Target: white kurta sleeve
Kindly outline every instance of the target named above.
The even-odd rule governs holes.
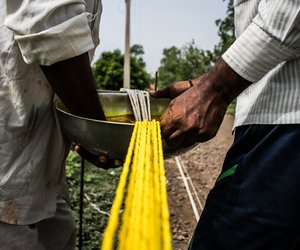
[[[29,64],[34,63],[42,65],[50,65],[56,62],[70,58],[84,53],[94,48],[94,45],[89,24],[92,17],[90,13],[86,12],[85,1],[81,0],[28,0],[24,1],[12,0],[6,0],[11,2],[8,4],[7,15],[5,21],[5,25],[14,32],[16,40],[18,44],[25,62]]]
[[[231,68],[244,78],[252,82],[256,82],[272,69],[280,63],[287,60],[291,60],[300,56],[300,1],[290,0],[271,0],[261,0],[258,9],[258,13],[247,28],[237,39],[229,49],[224,53],[222,57]]]

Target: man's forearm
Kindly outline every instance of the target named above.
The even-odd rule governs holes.
[[[248,87],[252,84],[252,83],[242,77],[238,74],[221,58],[210,71],[203,75],[193,80],[194,84],[204,84],[207,86],[203,86],[206,90],[207,94],[212,95],[218,95],[223,101],[227,106],[242,92]]]
[[[95,81],[91,70],[88,53],[87,53],[62,61],[56,63],[50,66],[40,66],[50,84],[55,92],[69,110],[72,113],[76,115],[94,119],[106,119],[97,94]]]

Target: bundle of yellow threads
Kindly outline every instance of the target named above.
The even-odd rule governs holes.
[[[130,249],[131,250],[171,250],[171,239],[165,175],[160,126],[158,121],[148,121],[136,122],[134,128],[127,154],[111,211],[107,227],[104,234],[101,250],[110,250],[115,249],[115,240],[118,244],[117,249],[124,250]],[[121,225],[119,225],[119,216],[126,190],[126,196],[122,218]],[[118,231],[118,239],[115,237]]]

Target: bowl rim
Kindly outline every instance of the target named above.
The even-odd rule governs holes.
[[[112,124],[121,125],[134,126],[134,123],[118,122],[110,121],[100,120],[89,118],[84,117],[76,115],[73,114],[62,109],[57,106],[57,103],[62,102],[60,99],[58,99],[54,102],[55,104],[55,108],[60,112],[66,115],[71,116],[78,119],[86,121],[96,122],[97,123]]]

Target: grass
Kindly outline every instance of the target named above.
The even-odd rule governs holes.
[[[83,240],[82,249],[87,250],[99,250],[102,240],[102,236],[108,220],[109,213],[115,194],[116,187],[118,182],[121,171],[121,168],[107,170],[99,169],[85,161],[84,192],[83,230]],[[71,206],[74,214],[76,225],[79,226],[79,216],[80,172],[80,163],[81,159],[76,152],[71,151],[67,159],[67,164],[66,171],[69,188]],[[78,241],[77,243],[77,250],[78,248]]]

